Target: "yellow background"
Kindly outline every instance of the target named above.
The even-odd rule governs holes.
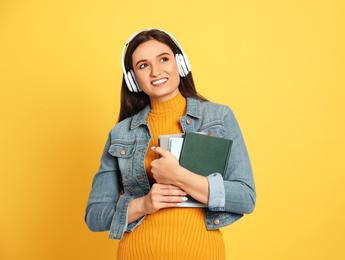
[[[345,50],[344,1],[271,0],[219,1],[158,0],[154,1],[32,0],[20,1],[0,0],[0,57],[1,115],[0,247],[0,259],[114,259],[118,242],[107,238],[109,232],[93,233],[88,230],[83,218],[93,176],[98,169],[100,157],[109,131],[116,122],[119,110],[119,93],[122,74],[121,65],[121,51],[126,40],[136,31],[149,27],[165,29],[177,38],[189,57],[198,91],[212,101],[229,105],[235,113],[242,129],[251,158],[257,187],[257,205],[254,213],[223,229],[228,259],[345,259],[344,243],[345,225],[345,167],[344,158],[345,136],[344,67]]]

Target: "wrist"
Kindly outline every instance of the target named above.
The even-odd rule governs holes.
[[[131,223],[136,220],[145,215],[146,215],[143,210],[144,209],[142,197],[140,198],[134,199],[130,202],[129,206],[128,223]]]
[[[177,169],[174,180],[174,185],[181,188],[182,189],[184,188],[185,184],[186,175],[190,173],[188,170],[181,166],[180,165]]]
[[[137,208],[137,214],[141,215],[145,215],[147,214],[145,210],[145,204],[144,202],[145,196],[135,199],[136,200]]]

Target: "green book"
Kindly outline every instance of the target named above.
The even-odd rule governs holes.
[[[180,156],[180,165],[185,168],[192,172],[203,176],[207,176],[211,174],[216,172],[221,174],[224,178],[226,172],[231,149],[232,144],[232,140],[226,139],[205,135],[197,134],[199,133],[185,132],[184,140]],[[188,201],[181,203],[181,207],[207,207],[207,205],[201,203],[188,196]]]

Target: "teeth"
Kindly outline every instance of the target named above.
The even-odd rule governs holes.
[[[156,85],[157,84],[163,83],[163,82],[167,81],[166,77],[165,79],[162,79],[157,81],[153,81],[152,84]]]

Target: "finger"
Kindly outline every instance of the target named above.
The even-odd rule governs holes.
[[[177,196],[181,197],[182,196],[186,196],[187,194],[187,193],[181,190],[169,189],[165,189],[167,190],[161,190],[161,195],[166,196]]]
[[[151,191],[151,193],[157,196],[186,196],[187,194],[187,193],[179,188],[164,189],[159,188],[157,184],[155,189],[154,187]]]
[[[158,147],[152,146],[151,149],[156,153],[157,153],[163,157],[165,157],[167,155],[168,151],[160,147]]]
[[[161,199],[160,203],[179,203],[187,201],[188,199],[187,197],[175,196],[162,196]]]
[[[165,200],[160,203],[160,207],[163,208],[176,207],[180,207],[182,202],[184,202],[188,200],[188,198],[186,197],[178,197],[175,196],[171,197],[166,197]]]
[[[152,186],[151,191],[152,193],[163,196],[170,196],[168,195],[177,196],[183,196],[187,195],[187,193],[178,187],[177,187],[173,185],[169,185],[156,183]]]
[[[158,186],[159,184],[159,189],[163,190],[167,190],[181,192],[181,194],[188,194],[185,191],[178,187],[170,184],[161,184],[157,183]]]
[[[163,189],[170,189],[179,190],[183,190],[177,186],[176,186],[172,184],[164,184],[156,183],[152,185],[156,185],[158,188]]]

